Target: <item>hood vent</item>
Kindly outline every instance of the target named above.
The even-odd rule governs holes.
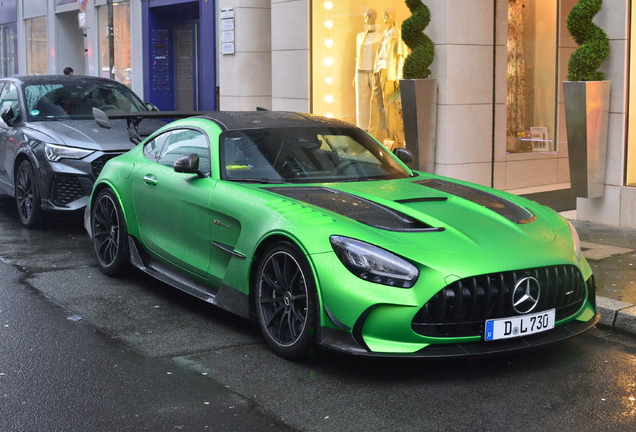
[[[518,224],[523,224],[530,223],[536,220],[536,216],[528,210],[500,197],[474,188],[443,180],[435,179],[427,179],[414,182],[415,183],[427,187],[465,199],[475,203],[495,212],[509,220]]]
[[[390,231],[407,232],[429,232],[443,231],[445,228],[436,228],[403,213],[360,197],[332,189],[320,187],[275,187],[265,189],[278,194],[328,210],[373,227]]]

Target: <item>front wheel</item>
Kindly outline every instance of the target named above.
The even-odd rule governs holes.
[[[129,264],[129,253],[127,229],[123,214],[114,193],[109,189],[103,189],[97,196],[92,208],[91,217],[91,224],[93,236],[93,244],[99,266],[104,274],[111,276],[118,276],[124,273]]]
[[[270,348],[277,354],[285,358],[292,359],[306,355],[315,346],[317,321],[316,314],[316,288],[311,270],[300,250],[294,245],[288,242],[280,242],[269,247],[258,267],[256,283],[256,307],[260,326],[263,334]]]
[[[36,175],[32,165],[29,161],[25,160],[19,166],[17,172],[15,186],[15,194],[18,213],[21,223],[28,228],[33,228],[37,226],[41,223],[42,219],[41,198]]]

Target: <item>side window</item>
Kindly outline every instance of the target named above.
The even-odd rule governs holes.
[[[194,153],[199,156],[199,170],[208,176],[211,171],[211,166],[209,144],[205,135],[198,131],[189,129],[187,130],[178,130],[172,131],[162,148],[160,157],[157,162],[163,165],[171,167],[178,158],[184,156]]]
[[[17,119],[19,112],[19,108],[17,88],[16,86],[10,83],[6,83],[0,92],[0,108],[8,104],[13,108],[14,114]]]
[[[167,132],[156,137],[152,140],[148,142],[144,145],[144,155],[150,160],[156,162],[158,161],[161,155],[161,151],[164,145],[168,140],[171,132]]]

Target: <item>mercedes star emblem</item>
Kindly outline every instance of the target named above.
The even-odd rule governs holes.
[[[536,278],[530,277],[526,277],[519,280],[515,285],[512,298],[513,308],[518,314],[526,314],[532,311],[537,305],[539,301],[541,290],[540,282]]]

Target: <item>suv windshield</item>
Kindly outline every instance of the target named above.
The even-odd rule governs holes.
[[[357,180],[371,180],[405,178],[411,175],[391,154],[389,150],[365,133],[354,128],[322,127],[313,128],[291,128],[261,129],[225,132],[221,138],[221,166],[223,178],[228,180],[270,182],[335,182]]]
[[[125,86],[115,83],[75,82],[71,83],[52,83],[27,85],[24,91],[29,121],[68,119],[93,119],[92,107],[96,107],[106,112],[111,111],[133,112],[140,111],[148,111],[147,107]]]

